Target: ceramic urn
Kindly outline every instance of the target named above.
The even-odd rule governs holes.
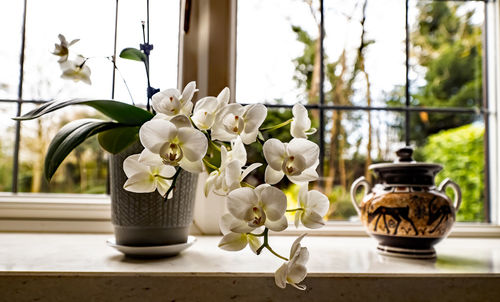
[[[460,207],[461,199],[461,192],[459,186],[450,179],[445,179],[436,187],[434,181],[435,176],[443,168],[439,164],[415,162],[412,158],[412,149],[407,147],[396,151],[398,158],[394,163],[386,163],[374,164],[368,167],[377,176],[376,183],[373,187],[364,177],[359,178],[351,185],[351,199],[367,232],[379,242],[378,252],[384,255],[412,258],[435,258],[436,254],[433,246],[448,235],[455,221],[456,213]],[[454,194],[453,201],[445,193],[447,187],[453,188]],[[357,193],[360,186],[365,188],[364,195],[361,199]],[[362,200],[357,202],[357,197]]]

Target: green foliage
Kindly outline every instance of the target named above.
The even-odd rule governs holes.
[[[463,196],[463,200],[457,216],[457,220],[462,221],[484,221],[484,127],[477,125],[471,124],[465,126],[440,132],[440,133],[430,136],[428,142],[422,151],[422,155],[425,161],[443,164],[444,170],[437,175],[436,184],[448,177],[457,183],[461,188]]]
[[[94,108],[102,113],[106,116],[122,124],[133,126],[139,126],[153,118],[153,114],[145,110],[135,106],[112,100],[98,100],[76,99],[65,101],[55,101],[49,102],[19,117],[13,119],[18,120],[29,120],[37,118],[68,106],[77,105],[86,105]]]
[[[101,147],[105,150],[113,154],[116,154],[126,149],[126,148],[139,140],[139,135],[138,137],[139,130],[139,126],[134,126],[130,127],[121,127],[108,130],[98,133],[98,140]]]
[[[138,49],[134,48],[125,48],[120,52],[119,56],[122,58],[131,60],[138,61],[146,62],[146,57],[144,53]]]
[[[50,143],[45,159],[44,173],[47,180],[50,180],[63,160],[67,157],[69,153],[75,149],[79,145],[88,138],[100,132],[111,129],[123,126],[121,124],[113,122],[106,122],[94,119],[82,119],[73,121],[65,125],[57,134]]]

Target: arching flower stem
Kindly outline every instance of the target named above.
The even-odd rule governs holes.
[[[258,236],[262,235],[264,237],[264,241],[263,243],[256,252],[257,255],[261,255],[260,254],[264,248],[265,248],[271,252],[274,255],[283,260],[288,261],[289,259],[279,254],[272,249],[268,242],[268,235],[269,229],[266,227],[262,234],[255,235],[253,236]]]
[[[286,212],[293,212],[300,211],[304,211],[304,208],[296,208],[294,209],[287,209]]]
[[[165,195],[165,197],[164,201],[166,202],[169,198],[168,198],[170,193],[175,189],[176,182],[179,175],[182,169],[179,166],[176,171],[173,177],[172,178],[172,184],[168,190],[167,191]]]
[[[290,119],[277,125],[264,128],[259,129],[261,132],[272,131],[283,127],[289,124],[294,120],[292,119]]]

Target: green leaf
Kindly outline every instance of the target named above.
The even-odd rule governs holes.
[[[43,115],[71,105],[86,105],[92,107],[112,119],[123,124],[133,126],[139,126],[148,121],[153,117],[153,114],[145,110],[135,106],[112,100],[100,100],[78,99],[73,99],[66,101],[54,101],[46,103],[35,109],[19,117],[13,118],[16,120],[29,120],[37,118]]]
[[[126,48],[122,50],[119,56],[120,57],[126,59],[138,61],[146,62],[146,56],[139,50],[135,48]]]
[[[98,133],[98,140],[101,147],[112,154],[116,154],[124,150],[129,146],[138,140],[139,127],[136,126],[132,127],[121,127],[108,130]]]
[[[72,150],[73,150],[84,141],[88,138],[100,132],[123,126],[123,124],[112,122],[108,122],[95,119],[81,119],[79,120],[73,121],[65,125],[56,135],[52,140],[47,151],[45,159],[44,172],[46,179],[50,180],[62,162]]]

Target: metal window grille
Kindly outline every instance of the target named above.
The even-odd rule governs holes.
[[[483,58],[483,100],[481,108],[445,107],[411,107],[410,100],[409,62],[410,38],[408,13],[409,9],[409,0],[405,0],[405,29],[406,33],[405,40],[406,65],[405,80],[405,105],[400,107],[355,106],[349,106],[329,105],[325,104],[324,81],[324,37],[325,35],[324,0],[320,0],[320,58],[321,62],[320,69],[319,103],[305,106],[309,109],[314,109],[319,111],[319,133],[320,155],[319,174],[323,175],[325,151],[325,111],[332,110],[382,111],[403,112],[405,117],[404,129],[405,137],[405,143],[409,145],[411,128],[410,119],[410,113],[417,112],[454,113],[477,115],[482,115],[484,120],[485,128],[485,162],[489,163],[488,132],[488,119],[484,117],[488,112],[487,77],[487,70],[488,66]],[[26,27],[26,20],[27,0],[24,0],[24,10],[23,14],[21,48],[20,53],[18,93],[16,100],[10,99],[0,99],[0,103],[17,103],[17,116],[21,115],[22,104],[26,103],[37,104],[43,104],[49,100],[33,100],[23,99],[23,82],[25,47]],[[12,184],[12,192],[17,194],[18,188],[20,133],[21,125],[18,120],[15,125],[15,135],[13,159]],[[486,163],[485,168],[485,202],[484,207],[486,220],[490,223],[490,214],[488,181],[489,175],[489,167]],[[114,51],[116,57],[116,44],[118,9],[118,0],[116,1],[115,22],[115,34]],[[293,105],[269,104],[265,104],[270,108],[291,108]],[[483,57],[487,59],[487,53],[486,40],[484,38]],[[114,96],[114,79],[115,75],[113,70],[112,98]],[[472,0],[470,1],[488,2],[488,0]],[[487,7],[485,4],[485,20],[484,24],[486,24],[486,11]],[[486,33],[487,27],[483,26],[483,33]],[[466,0],[447,0],[450,1],[468,1]]]

